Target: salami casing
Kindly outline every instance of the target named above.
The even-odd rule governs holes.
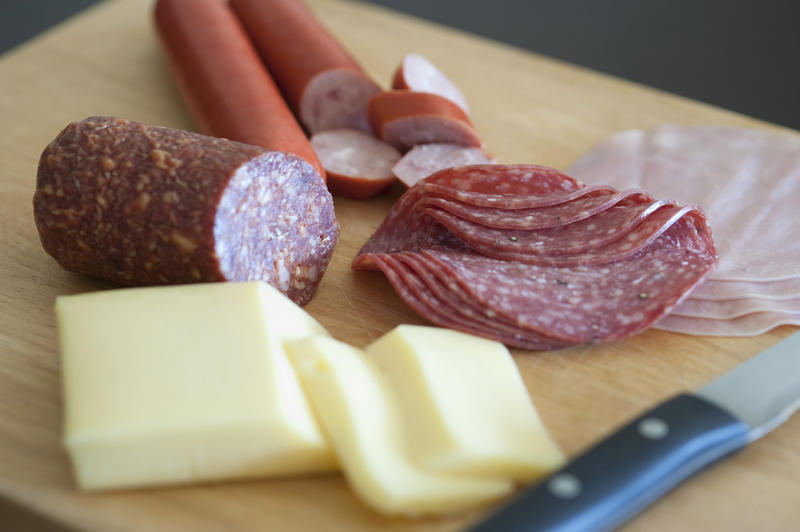
[[[331,197],[317,171],[310,164],[293,155],[194,133],[146,125],[117,118],[94,117],[68,125],[44,150],[39,163],[33,212],[43,247],[64,269],[129,285],[150,285],[216,281],[265,280],[301,305],[311,300],[328,264],[339,233]]]

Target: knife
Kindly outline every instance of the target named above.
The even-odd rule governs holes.
[[[800,331],[743,363],[694,392],[677,395],[638,417],[482,522],[471,528],[469,532],[597,532],[611,530],[625,522],[689,476],[764,435],[788,419],[800,406]]]

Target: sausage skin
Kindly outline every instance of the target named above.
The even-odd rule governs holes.
[[[155,285],[197,282],[265,280],[299,304],[306,304],[313,296],[330,260],[339,233],[330,193],[312,165],[294,155],[189,132],[145,125],[117,118],[93,117],[68,125],[41,153],[33,202],[35,222],[45,251],[67,270],[127,285]]]
[[[300,0],[231,0],[230,4],[249,34],[268,69],[272,73],[284,96],[309,133],[342,128],[369,130],[365,112],[366,103],[372,95],[381,91],[380,87],[366,75],[355,60]]]
[[[406,151],[417,144],[440,143],[455,144],[464,146],[481,148],[484,144],[463,109],[448,99],[436,94],[403,90],[393,90],[380,93],[370,99],[367,106],[367,115],[371,128],[377,137],[402,151]]]
[[[154,13],[156,28],[171,70],[181,93],[198,125],[204,133],[266,148],[295,154],[309,162],[325,178],[324,169],[310,145],[304,132],[285,103],[278,88],[263,64],[240,22],[224,0],[157,0]]]

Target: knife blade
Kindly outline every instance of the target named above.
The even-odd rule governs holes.
[[[492,515],[469,530],[473,532],[603,532],[615,528],[631,518],[672,488],[692,475],[767,433],[788,419],[800,406],[800,331],[693,392],[677,395],[639,416]]]

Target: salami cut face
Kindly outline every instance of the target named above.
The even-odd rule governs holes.
[[[151,285],[217,281],[265,280],[302,305],[312,298],[330,260],[339,232],[331,197],[317,171],[297,156],[211,137],[107,117],[94,117],[69,125],[45,149],[40,159],[34,203],[35,220],[44,249],[68,270],[128,285]]]
[[[489,228],[430,205],[447,190],[452,201],[460,201],[459,194],[490,210],[485,199],[501,195],[527,205],[520,209],[551,209],[555,204],[579,212],[585,207],[587,195],[574,194],[582,185],[562,174],[539,167],[494,165],[491,179],[486,165],[450,169],[430,176],[407,191],[390,211],[386,219],[361,250],[352,265],[357,269],[379,269],[384,271],[398,294],[413,308],[433,322],[530,349],[554,349],[587,342],[614,340],[638,333],[664,316],[709,274],[717,258],[705,216],[695,207],[682,207],[668,201],[655,201],[640,192],[632,195],[580,220],[541,230],[516,230]],[[479,176],[474,184],[467,181],[472,174]],[[618,194],[613,190],[604,192],[608,197]]]

